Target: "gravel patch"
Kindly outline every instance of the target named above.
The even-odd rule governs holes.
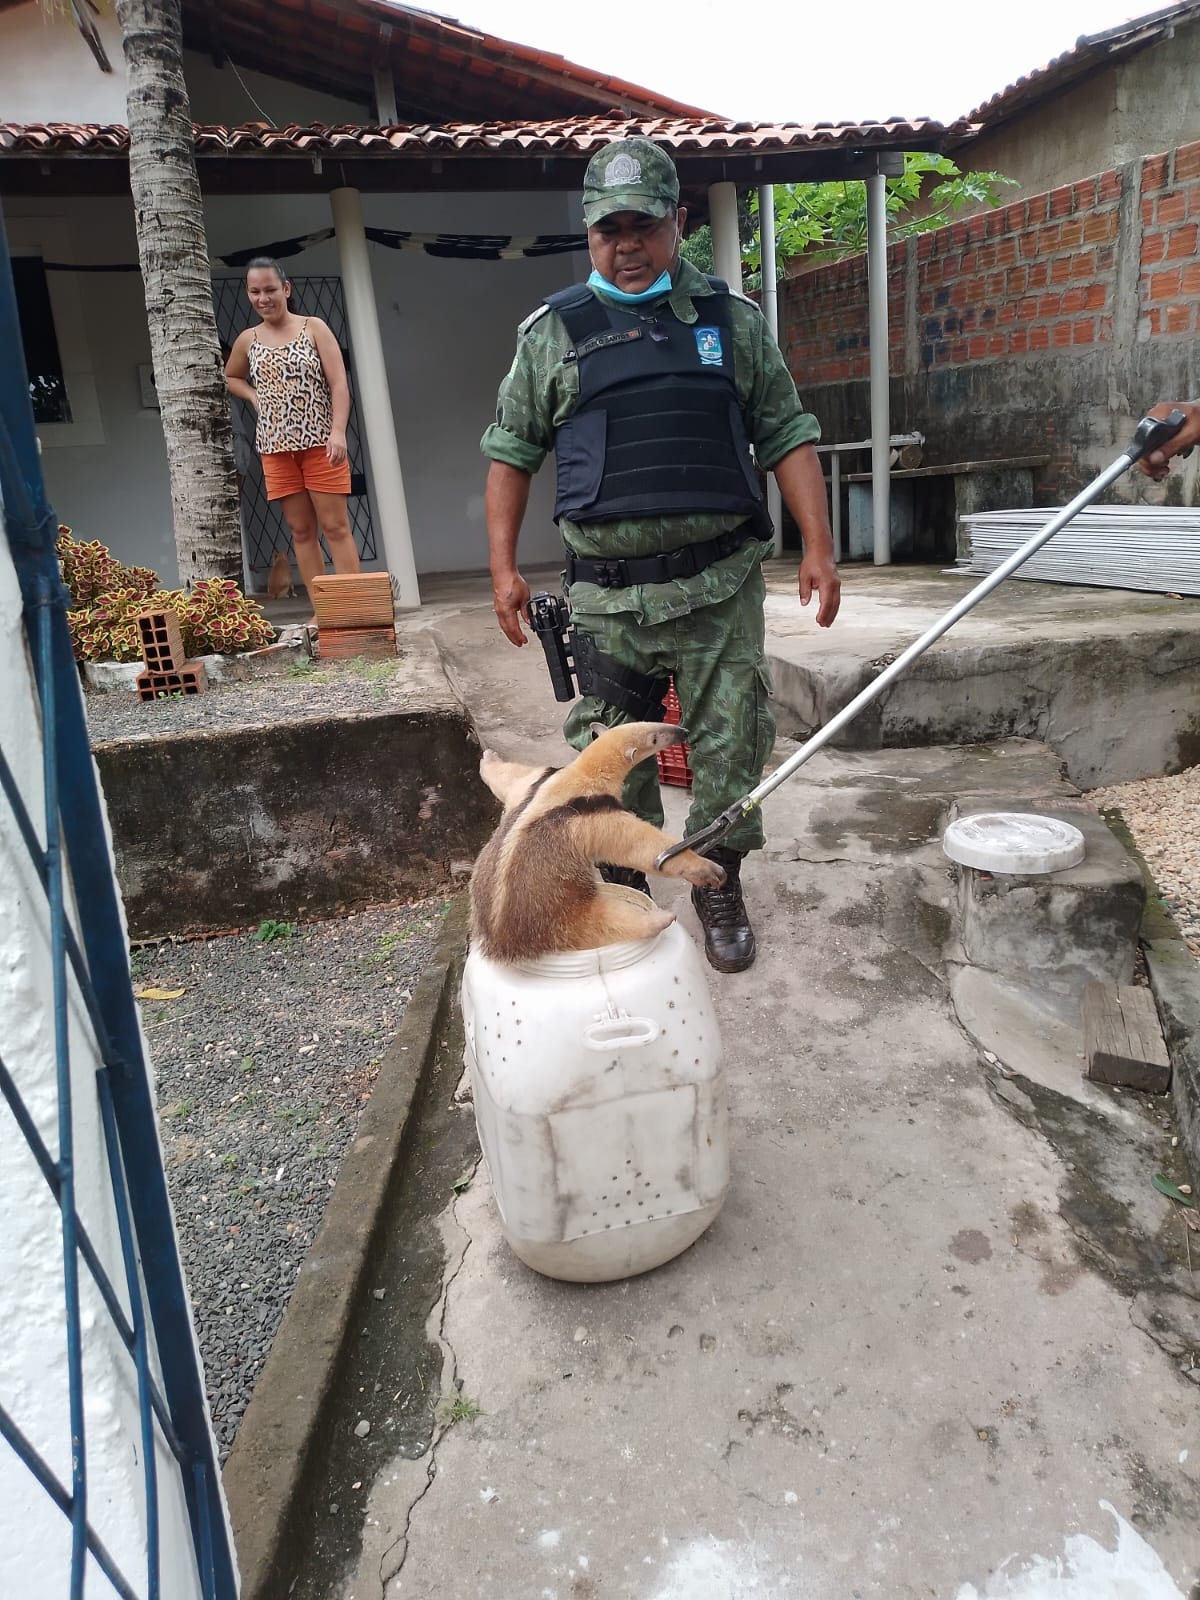
[[[439,898],[296,925],[262,923],[277,936],[261,939],[250,933],[137,947],[132,953],[133,978],[151,1056],[168,1181],[205,1369],[209,1402],[222,1460],[227,1455],[308,1249],[385,1050],[395,1034],[416,981],[435,950],[450,900]]]
[[[360,659],[300,662],[281,674],[238,683],[211,683],[201,695],[148,702],[139,701],[134,692],[84,690],[90,740],[95,743],[170,735],[215,726],[255,726],[340,715],[403,710],[426,701],[429,694],[407,681],[403,657],[383,660]]]
[[[1087,798],[1102,809],[1118,809],[1153,874],[1161,894],[1194,956],[1200,957],[1200,767],[1193,767],[1179,774],[1135,781],[1090,791]]]

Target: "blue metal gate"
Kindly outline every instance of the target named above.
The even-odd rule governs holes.
[[[195,1342],[169,1207],[149,1076],[143,1054],[120,913],[65,612],[67,603],[55,552],[57,523],[44,495],[5,232],[0,228],[0,452],[0,488],[9,543],[21,588],[24,623],[41,706],[45,816],[29,816],[6,755],[0,749],[0,825],[28,852],[48,900],[57,1072],[57,1159],[42,1139],[7,1064],[0,1060],[0,1093],[58,1205],[61,1218],[72,1481],[63,1483],[17,1424],[0,1394],[0,1434],[72,1526],[70,1600],[82,1600],[88,1567],[98,1566],[122,1600],[159,1600],[159,1485],[156,1480],[156,1443],[164,1442],[180,1475],[190,1519],[200,1590],[206,1600],[235,1600],[237,1586]],[[121,1572],[89,1520],[80,1291],[81,1269],[91,1275],[136,1374],[145,1493],[146,1561],[141,1573]],[[129,1316],[76,1209],[68,1019],[69,969],[85,1007],[100,1063],[96,1089],[114,1195]],[[78,934],[67,917],[67,882],[78,908]]]

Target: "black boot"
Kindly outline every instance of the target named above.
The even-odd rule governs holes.
[[[601,878],[605,882],[627,887],[642,893],[651,898],[651,892],[646,874],[636,869],[599,862],[598,867]]]
[[[691,891],[692,904],[703,927],[707,960],[716,970],[727,973],[741,971],[749,967],[755,959],[756,945],[742,893],[740,881],[741,852],[721,847],[709,852],[711,858],[725,869],[726,881],[719,889],[693,887]]]

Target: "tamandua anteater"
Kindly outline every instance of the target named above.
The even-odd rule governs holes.
[[[472,936],[484,956],[498,962],[516,962],[555,952],[597,948],[607,944],[652,937],[674,921],[673,914],[646,901],[644,908],[602,891],[595,864],[602,862],[653,873],[657,856],[676,841],[623,807],[619,797],[631,767],[670,746],[686,742],[687,730],[679,725],[644,722],[609,728],[593,723],[594,741],[564,768],[535,768],[504,761],[492,751],[483,752],[480,775],[505,808],[499,826],[477,859],[471,880]],[[726,875],[719,865],[688,850],[671,859],[662,875],[680,877],[699,887],[719,887]]]

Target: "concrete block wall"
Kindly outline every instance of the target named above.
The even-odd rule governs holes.
[[[1051,459],[1034,484],[1037,503],[1056,503],[1089,479],[1127,436],[1129,424],[1159,398],[1194,397],[1200,390],[1200,143],[1193,143],[979,214],[889,247],[889,363],[894,430],[925,432],[927,463],[1016,455],[1046,455]],[[869,436],[866,257],[859,256],[786,280],[780,285],[781,340],[803,399],[821,420],[827,441]],[[1116,495],[1197,500],[1197,473],[1190,465],[1162,490],[1125,479]]]

